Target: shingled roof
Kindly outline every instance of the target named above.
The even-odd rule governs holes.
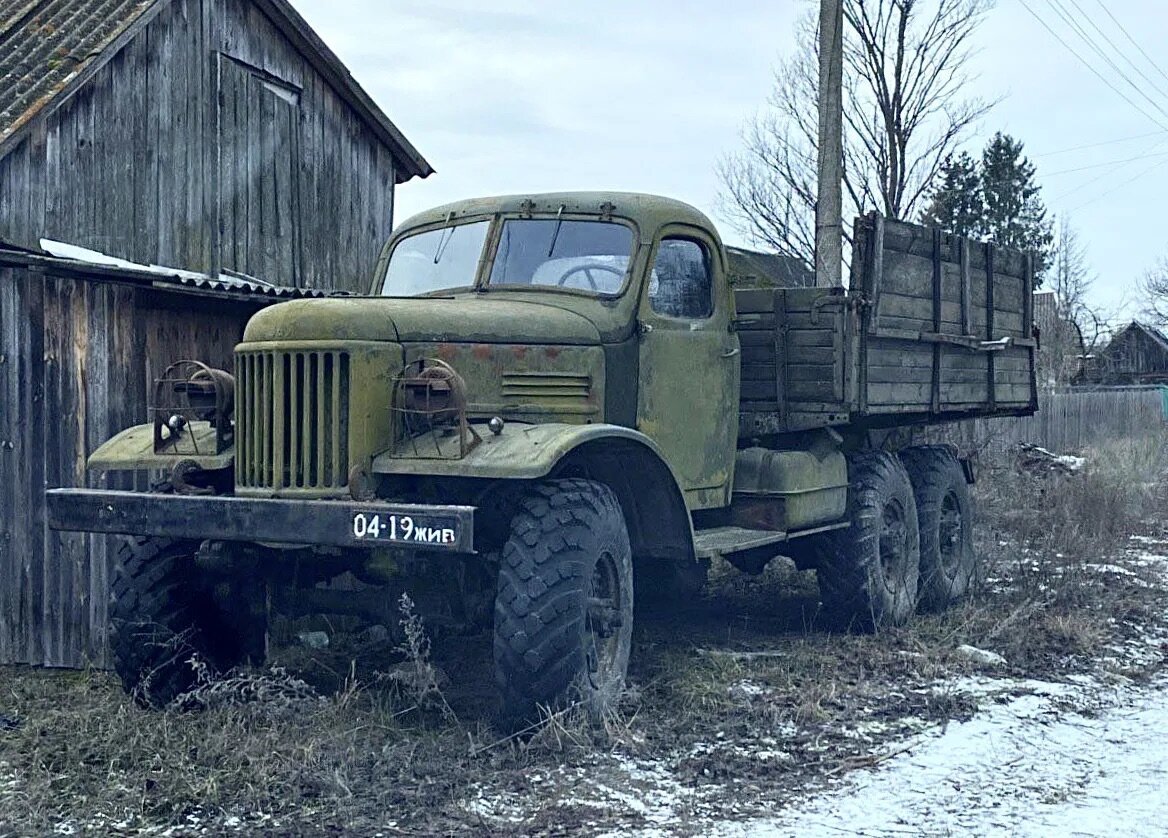
[[[726,250],[729,262],[729,272],[732,283],[740,287],[770,287],[791,288],[811,286],[815,284],[814,273],[802,260],[780,254],[757,251],[727,245]]]
[[[156,0],[0,0],[0,143],[24,126],[89,65],[99,58],[103,50],[151,6]]]
[[[58,97],[65,94],[84,72],[100,67],[117,52],[119,38],[146,14],[157,12],[172,0],[0,0],[0,156],[4,155],[23,128]],[[350,106],[357,112],[400,162],[398,182],[431,174],[434,170],[350,75],[344,65],[286,0],[253,0]]]

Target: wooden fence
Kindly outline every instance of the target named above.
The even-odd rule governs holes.
[[[270,290],[244,289],[220,281],[182,282],[141,272],[105,268],[0,251],[0,663],[64,666],[105,666],[110,559],[116,539],[47,530],[44,523],[44,489],[61,486],[146,488],[147,474],[87,474],[85,459],[96,446],[124,427],[146,421],[149,387],[168,362],[190,357],[227,368],[248,317],[273,301]]]
[[[1036,444],[1056,452],[1078,451],[1110,439],[1137,437],[1168,428],[1168,387],[1122,387],[1047,393],[1039,394],[1039,412],[1032,416],[971,420],[946,429],[942,432],[946,438],[964,447],[1003,447],[1022,442]]]

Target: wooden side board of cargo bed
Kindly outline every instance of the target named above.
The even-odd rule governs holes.
[[[747,437],[844,424],[879,426],[936,423],[974,416],[1031,414],[1037,407],[1033,326],[1033,262],[1029,254],[945,234],[939,230],[871,215],[857,220],[850,288],[741,289],[736,291],[737,326],[742,349],[742,386],[740,402],[740,436]]]

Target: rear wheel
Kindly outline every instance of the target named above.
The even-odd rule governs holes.
[[[528,719],[542,706],[578,701],[599,717],[615,703],[623,686],[630,651],[633,617],[632,556],[624,517],[615,494],[603,484],[581,479],[564,479],[539,483],[522,499],[511,522],[509,538],[502,548],[495,611],[494,653],[497,682],[503,697],[505,715],[513,719]]]
[[[192,662],[197,658],[211,674],[227,670],[243,662],[249,651],[254,660],[256,644],[250,642],[250,633],[232,625],[215,602],[211,590],[204,585],[193,559],[199,543],[161,538],[138,537],[124,543],[118,551],[110,607],[110,645],[114,667],[127,693],[144,706],[161,708],[197,683],[198,670]]]
[[[922,446],[904,450],[900,455],[911,481],[918,511],[921,555],[920,570],[920,606],[922,610],[942,610],[967,595],[973,587],[978,571],[978,563],[972,540],[973,503],[961,464],[951,449],[944,446]]]
[[[896,456],[882,452],[867,452],[849,456],[848,528],[816,537],[811,545],[816,551],[816,567],[824,609],[828,622],[840,628],[868,630],[903,624],[910,618],[916,607],[920,556],[919,533],[916,505],[908,475]]]

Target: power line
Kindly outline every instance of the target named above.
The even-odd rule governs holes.
[[[1099,5],[1131,43],[1158,73],[1168,81],[1168,74],[1160,66],[1143,48],[1130,34],[1120,21],[1119,21],[1102,0],[1095,0]]]
[[[1072,208],[1069,212],[1073,213],[1085,207],[1098,202],[1124,187],[1138,180],[1155,169],[1159,167],[1160,163],[1153,163],[1152,165],[1138,172],[1130,178],[1119,183],[1102,193]]]
[[[1168,131],[1168,126],[1152,115],[1126,95],[1101,73],[1089,62],[1085,59],[1036,13],[1026,0],[1020,0],[1021,5],[1033,17],[1066,49],[1081,63],[1102,81],[1106,86],[1153,123]]]
[[[1163,129],[1151,132],[1103,141],[1031,155],[1036,158],[1050,157],[1098,147],[1117,144],[1162,135],[1166,133]]]
[[[1164,89],[1160,87],[1158,83],[1147,76],[1140,67],[1135,64],[1124,51],[1120,49],[1095,21],[1093,17],[1085,12],[1076,0],[1068,0],[1111,47],[1129,66],[1161,96],[1168,96]]]
[[[1060,202],[1074,194],[1108,177],[1115,172],[1120,170],[1129,165],[1131,161],[1117,163],[1100,174],[1081,183],[1069,190],[1055,197],[1055,201]],[[1150,154],[1168,144],[1168,140],[1163,140],[1147,150],[1146,154]]]
[[[1088,164],[1082,166],[1045,173],[1045,177],[1060,175],[1084,171],[1098,168],[1106,166],[1115,166],[1132,162],[1136,162],[1154,157],[1168,156],[1168,151],[1159,152],[1154,154],[1149,151],[1143,154],[1124,159]]]
[[[1085,29],[1074,19],[1074,15],[1063,6],[1060,0],[1047,0],[1048,5],[1079,37],[1089,47],[1124,81],[1153,107],[1168,118],[1168,111],[1158,102],[1154,99],[1123,70],[1115,62]]]

